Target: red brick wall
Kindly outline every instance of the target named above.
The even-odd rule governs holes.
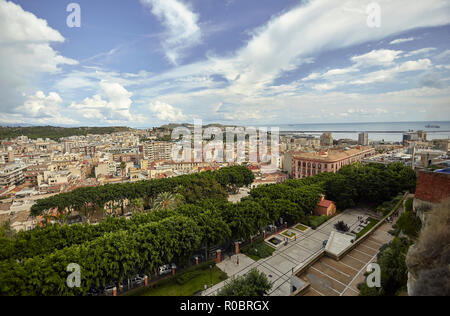
[[[450,197],[450,175],[446,174],[420,171],[418,177],[415,197],[421,200],[430,202],[434,203],[438,203]]]

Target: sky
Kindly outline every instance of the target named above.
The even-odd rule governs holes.
[[[450,121],[450,0],[411,1],[407,0],[276,0],[79,0],[75,2],[63,0],[0,0],[0,123],[71,126],[109,126],[152,127],[168,123],[201,121],[241,125],[261,125],[352,122]],[[67,6],[73,3],[77,5],[75,9]]]

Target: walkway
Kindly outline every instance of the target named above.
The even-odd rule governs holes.
[[[324,256],[298,277],[311,284],[304,296],[356,296],[360,294],[357,285],[365,280],[364,275],[369,264],[376,261],[377,255],[381,246],[391,241],[394,237],[388,233],[392,228],[392,224],[384,223],[375,232],[339,261]]]
[[[237,256],[235,255],[216,265],[222,270],[227,273],[230,278],[220,283],[205,291],[202,295],[216,295],[221,288],[230,281],[233,276],[240,276],[245,274],[254,268],[266,274],[273,285],[270,294],[272,296],[289,296],[291,292],[290,280],[292,273],[307,262],[314,256],[323,251],[323,241],[328,239],[330,232],[334,230],[334,225],[339,221],[344,221],[352,229],[360,224],[357,216],[367,216],[369,210],[365,208],[354,208],[346,211],[334,217],[322,225],[316,230],[310,229],[304,232],[291,228],[297,235],[297,241],[289,241],[288,246],[282,246],[274,252],[272,256],[256,262],[243,254],[239,254],[239,266],[237,263]],[[284,235],[280,237],[284,240]]]

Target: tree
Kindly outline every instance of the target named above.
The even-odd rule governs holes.
[[[381,283],[382,287],[381,292],[383,296],[392,296],[397,294],[401,290],[407,289],[406,288],[408,276],[408,271],[405,260],[410,244],[408,240],[403,238],[394,238],[393,241],[380,250],[377,261],[381,269]]]
[[[337,231],[344,232],[348,232],[350,230],[349,226],[342,221],[337,222],[334,226],[335,227]]]
[[[126,168],[127,165],[126,162],[122,161],[120,164],[120,166],[122,178],[124,177],[124,172]]]
[[[143,204],[141,199],[137,198],[131,201],[131,208],[132,212],[142,212],[143,210]]]
[[[342,210],[353,207],[358,199],[358,194],[357,190],[354,186],[349,178],[341,174],[333,174],[326,183],[325,187],[327,198],[335,202],[338,209]]]
[[[265,274],[262,271],[261,273],[254,267],[247,275],[233,278],[230,283],[229,283],[222,288],[217,295],[220,296],[232,296],[255,297],[261,297],[267,295],[272,287],[272,285]]]
[[[399,232],[401,231],[402,232],[410,238],[415,239],[418,237],[421,227],[422,224],[420,218],[415,215],[412,211],[405,211],[399,218],[396,224],[397,227]]]
[[[362,283],[358,285],[360,293],[359,292],[359,296],[381,296],[380,290],[378,288],[374,287],[369,287],[366,283]]]
[[[159,194],[157,198],[155,200],[153,206],[153,210],[157,210],[164,209],[172,210],[176,208],[182,204],[184,200],[184,197],[180,194],[173,194],[169,192],[164,192],[160,194]]]
[[[366,283],[359,284],[360,296],[394,296],[406,290],[408,275],[408,271],[405,260],[406,254],[408,251],[410,244],[407,238],[395,238],[392,242],[381,247],[377,258],[377,262],[380,266],[381,272],[381,288],[369,288]]]
[[[10,239],[14,237],[15,233],[10,224],[10,221],[6,221],[0,225],[0,238],[8,238]]]

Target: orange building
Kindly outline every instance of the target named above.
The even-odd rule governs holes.
[[[351,149],[331,149],[327,151],[317,152],[294,152],[292,155],[292,177],[296,179],[313,176],[325,172],[330,172],[337,173],[343,166],[358,162],[368,157],[375,155],[375,149],[371,147],[357,146]]]
[[[324,215],[331,217],[329,216],[334,216],[336,213],[336,207],[335,203],[329,200],[326,200],[324,196],[322,195],[320,202],[318,204],[315,209],[315,214],[319,216]]]

